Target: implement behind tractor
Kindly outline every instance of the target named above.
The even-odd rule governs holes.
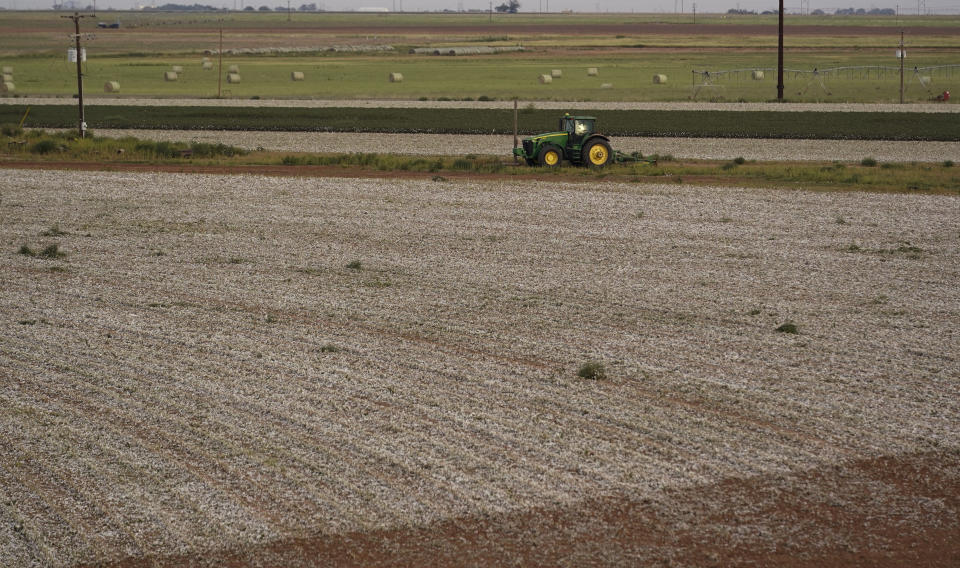
[[[523,139],[522,146],[513,148],[513,156],[524,159],[530,166],[557,167],[564,159],[575,165],[598,168],[603,167],[612,162],[640,162],[655,163],[655,160],[646,159],[638,152],[627,154],[613,151],[608,137],[596,131],[596,118],[588,116],[572,116],[566,113],[560,120],[558,131],[540,134]]]

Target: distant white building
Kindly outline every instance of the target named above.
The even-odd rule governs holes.
[[[360,7],[355,11],[363,12],[386,13],[390,11],[387,7]]]

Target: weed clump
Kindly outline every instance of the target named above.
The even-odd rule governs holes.
[[[867,167],[875,167],[877,164],[877,160],[871,157],[866,157],[861,160],[861,165]]]
[[[22,128],[15,124],[7,123],[0,125],[0,133],[4,136],[13,137],[22,136],[24,132]]]
[[[791,322],[787,322],[777,327],[775,331],[780,333],[795,334],[799,334],[798,326]]]
[[[25,244],[18,249],[18,254],[32,257],[36,257],[50,259],[54,259],[62,257],[67,254],[59,250],[59,246],[56,242],[45,247],[40,251],[38,253]]]
[[[578,371],[578,376],[585,379],[592,380],[602,380],[606,378],[606,373],[604,364],[600,361],[594,360],[590,360],[581,365]]]
[[[45,247],[37,256],[44,258],[49,258],[49,259],[62,257],[66,254],[59,250],[59,246],[56,242]]]
[[[29,151],[32,153],[44,155],[55,151],[58,149],[58,145],[56,141],[49,139],[44,139],[36,142],[30,146]]]
[[[41,236],[58,236],[67,235],[68,233],[60,229],[59,225],[55,224],[48,229],[40,233]]]
[[[353,270],[358,270],[358,271],[362,269],[362,264],[360,260],[353,260],[346,265],[346,268]]]

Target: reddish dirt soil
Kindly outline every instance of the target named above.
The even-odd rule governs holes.
[[[777,566],[782,567],[901,566],[952,567],[960,564],[960,457],[924,454],[895,458],[887,457],[789,475],[729,480],[713,485],[666,491],[655,498],[639,499],[628,495],[604,497],[566,506],[528,510],[492,516],[449,519],[432,525],[313,537],[272,543],[242,551],[216,551],[207,555],[134,559],[99,565],[120,568],[191,566],[502,566],[506,565],[583,566],[612,565]]]
[[[500,174],[473,172],[452,172],[446,171],[438,173],[399,170],[383,171],[359,168],[348,168],[332,166],[288,165],[225,165],[118,163],[53,161],[10,161],[0,160],[0,166],[6,168],[86,171],[131,171],[212,174],[247,174],[271,176],[302,177],[393,178],[420,179],[441,176],[448,179],[563,179],[563,175],[545,174]]]

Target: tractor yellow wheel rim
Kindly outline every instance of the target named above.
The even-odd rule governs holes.
[[[555,151],[547,151],[544,156],[544,160],[545,164],[551,166],[556,165],[559,161],[559,154]]]
[[[608,157],[608,153],[605,147],[599,144],[597,144],[590,149],[589,154],[589,158],[592,164],[597,165],[601,165],[606,163]]]

